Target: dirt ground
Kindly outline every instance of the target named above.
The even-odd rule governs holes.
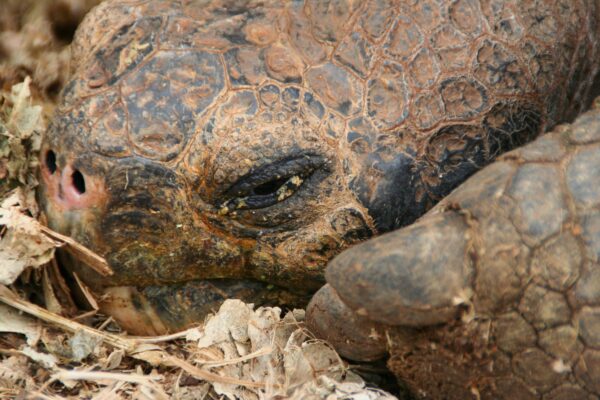
[[[34,193],[37,184],[38,152],[45,127],[50,119],[69,70],[69,44],[81,19],[100,0],[0,0],[0,399],[57,399],[61,398],[126,399],[209,399],[213,398],[246,399],[285,398],[310,399],[369,399],[394,397],[384,392],[369,388],[355,370],[369,371],[376,377],[380,371],[377,367],[353,366],[342,360],[328,345],[313,338],[303,327],[303,309],[284,314],[277,308],[255,308],[236,300],[227,301],[218,312],[203,324],[181,333],[163,337],[142,338],[126,336],[112,320],[95,310],[93,294],[88,295],[89,310],[81,310],[70,297],[72,282],[66,282],[54,257],[55,247],[67,247],[83,257],[94,258],[87,250],[52,232],[39,223]]]

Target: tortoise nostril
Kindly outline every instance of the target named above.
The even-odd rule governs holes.
[[[85,180],[83,175],[79,170],[75,170],[72,175],[72,182],[74,187],[77,191],[77,192],[81,194],[85,193],[86,189],[85,184]]]
[[[57,170],[56,157],[55,153],[51,150],[49,150],[46,154],[45,163],[47,168],[50,173],[51,174],[55,174],[53,173]]]

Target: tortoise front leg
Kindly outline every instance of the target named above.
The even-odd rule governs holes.
[[[580,399],[597,398],[600,394],[600,182],[600,110],[593,110],[583,115],[572,126],[563,126],[523,148],[506,155],[471,178],[414,225],[369,241],[348,250],[332,261],[327,270],[327,279],[332,288],[323,288],[311,303],[308,313],[310,320],[320,319],[336,297],[361,318],[384,324],[378,327],[389,338],[390,368],[424,398],[469,398]],[[348,318],[354,327],[345,327],[342,333],[360,334],[363,324],[359,318]],[[327,331],[315,322],[309,322],[318,331]],[[330,330],[325,337],[336,337]]]

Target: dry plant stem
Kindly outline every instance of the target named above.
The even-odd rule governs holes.
[[[155,336],[151,337],[145,336],[128,336],[132,339],[137,341],[141,343],[145,343],[150,344],[164,342],[173,340],[186,337],[190,331],[197,329],[195,328],[190,328],[190,329],[183,331],[167,335]]]
[[[11,356],[18,356],[23,354],[20,351],[11,349],[1,349],[0,347],[0,354]]]
[[[150,381],[161,380],[162,376],[141,375],[128,373],[115,373],[99,371],[58,370],[60,371],[54,374],[53,374],[51,379],[56,380],[84,380],[89,381],[110,380],[126,382],[144,385],[148,385]]]
[[[196,363],[201,364],[204,366],[217,367],[239,363],[272,353],[273,348],[270,346],[260,349],[255,352],[248,354],[244,356],[226,360],[222,361],[210,361],[196,360]]]
[[[75,241],[69,237],[56,232],[43,225],[41,225],[42,232],[52,239],[64,243],[65,249],[71,253],[75,257],[103,276],[108,276],[113,275],[113,271],[108,264],[105,259]]]
[[[46,394],[35,392],[37,393],[33,394],[27,398],[33,399],[54,400],[61,400],[61,398],[59,397],[46,395]]]
[[[165,365],[173,366],[180,368],[189,374],[199,379],[210,381],[256,388],[265,388],[266,384],[263,382],[254,382],[244,381],[234,378],[214,374],[196,367],[180,359],[164,353],[164,357]]]
[[[50,312],[43,308],[21,299],[5,286],[0,284],[0,302],[8,305],[51,324],[56,325],[65,330],[74,333],[78,331],[83,331],[91,336],[96,337],[116,348],[124,350],[132,357],[153,364],[157,363],[164,366],[177,367],[198,379],[214,382],[256,388],[265,388],[266,384],[262,382],[252,382],[215,374],[194,366],[187,362],[171,355],[159,348],[154,348],[149,351],[142,351],[136,354],[135,351],[139,344],[145,340],[141,338],[131,339],[124,338],[113,334],[102,332]],[[183,336],[184,332],[179,334],[160,337],[163,340],[170,340],[174,337]],[[263,356],[264,350],[253,353],[254,357]]]
[[[108,387],[103,391],[97,395],[92,399],[96,400],[109,400],[117,398],[117,392],[122,389],[125,385],[127,383],[120,381],[113,383],[112,387]]]
[[[129,352],[135,349],[137,342],[132,340],[126,339],[113,334],[105,333],[73,321],[67,318],[54,314],[43,308],[21,299],[5,286],[0,284],[0,301],[8,305],[51,324],[57,325],[63,329],[72,333],[79,331],[83,331],[92,336],[100,338],[103,341],[115,347]]]
[[[86,312],[76,316],[72,317],[72,320],[79,320],[85,318],[90,317],[96,314],[97,312],[97,310],[92,310],[87,312]]]
[[[14,397],[15,398],[19,395],[20,391],[15,389],[10,388],[6,388],[0,387],[0,398],[5,398],[1,396],[6,396],[6,398]]]
[[[91,291],[80,279],[77,274],[78,273],[73,272],[73,276],[79,289],[80,289],[84,297],[88,304],[93,310],[97,311],[99,310],[99,306],[95,297]]]

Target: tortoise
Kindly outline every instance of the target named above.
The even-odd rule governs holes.
[[[356,243],[413,223],[466,179],[507,151],[525,144],[558,123],[571,120],[589,105],[598,88],[598,5],[595,1],[357,0],[267,2],[255,0],[115,0],[102,3],[87,15],[74,37],[70,77],[42,145],[39,202],[51,228],[72,237],[106,258],[115,275],[102,277],[66,253],[60,254],[63,265],[98,296],[101,309],[115,318],[131,334],[158,334],[182,329],[198,321],[229,296],[260,304],[304,305],[325,282],[324,272],[330,259]]]

